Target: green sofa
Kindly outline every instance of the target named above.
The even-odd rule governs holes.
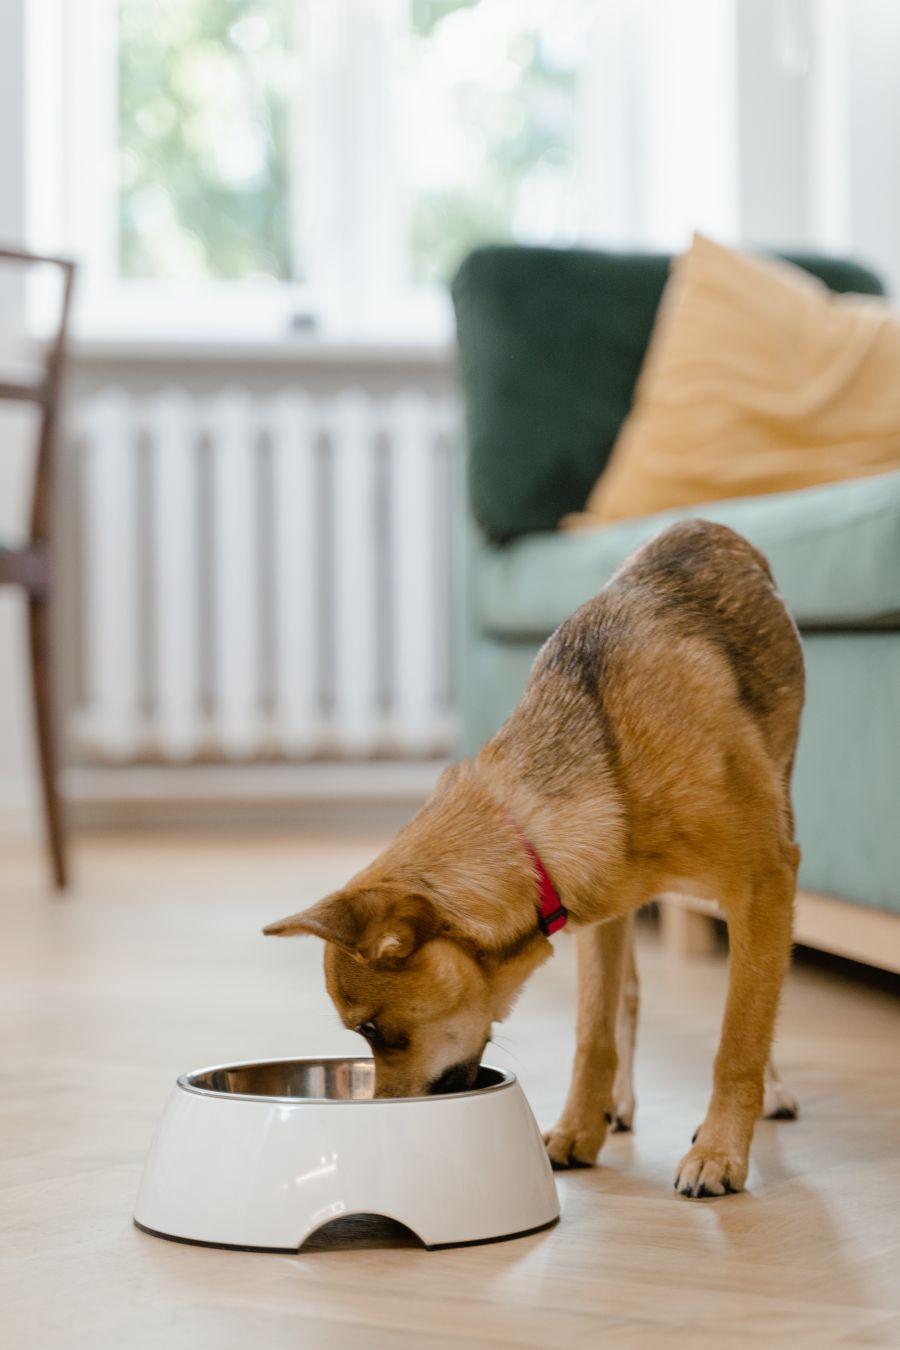
[[[567,535],[555,529],[562,514],[582,508],[626,415],[668,269],[668,257],[501,246],[479,249],[464,262],[453,284],[467,429],[469,525],[462,681],[464,753],[471,753],[491,735],[514,707],[538,647],[565,616],[602,586],[612,570],[632,549],[675,519],[700,515],[732,526],[765,552],[804,637],[809,689],[795,776],[798,835],[803,851],[800,887],[883,911],[900,912],[900,473],[772,496],[728,501]],[[852,262],[799,255],[793,259],[838,291],[882,293],[878,277]]]

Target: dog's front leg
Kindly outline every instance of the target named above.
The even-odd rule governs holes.
[[[683,1194],[695,1197],[719,1195],[744,1189],[754,1125],[763,1108],[765,1067],[769,1054],[780,991],[790,956],[796,867],[785,866],[773,871],[728,910],[730,949],[729,986],[721,1039],[715,1062],[713,1092],[705,1120],[695,1135],[694,1146],[679,1164],[674,1185]]]
[[[613,1090],[618,1060],[616,1048],[616,1024],[625,962],[632,938],[632,917],[628,916],[581,931],[576,938],[578,981],[577,1044],[572,1079],[566,1104],[559,1121],[544,1137],[550,1159],[555,1167],[584,1166],[593,1164],[605,1138],[613,1106]]]

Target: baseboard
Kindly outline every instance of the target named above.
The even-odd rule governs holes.
[[[369,761],[357,763],[317,762],[304,764],[83,767],[68,769],[63,782],[69,822],[74,830],[128,829],[135,830],[274,828],[383,832],[399,829],[428,796],[445,764],[441,761]]]

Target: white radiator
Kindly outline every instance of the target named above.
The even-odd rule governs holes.
[[[204,399],[173,388],[145,398],[108,388],[80,406],[75,451],[80,493],[79,534],[82,621],[81,691],[74,729],[80,749],[95,758],[124,761],[445,755],[453,736],[450,643],[452,504],[457,440],[455,400],[411,391],[380,399],[353,389],[327,400],[290,392],[262,398],[234,388]]]

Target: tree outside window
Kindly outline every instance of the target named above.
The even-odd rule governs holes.
[[[316,56],[303,49],[303,8],[335,0],[118,0],[118,273],[124,278],[190,282],[243,280],[306,281],[301,234],[291,214],[301,191],[316,195],[316,183],[296,183],[303,157],[298,153],[295,111],[306,60]],[[529,240],[564,242],[573,235],[578,72],[589,8],[586,0],[410,0],[398,65],[379,74],[395,83],[403,115],[398,124],[398,144],[383,149],[402,169],[388,181],[402,185],[402,209],[397,212],[410,284],[445,283],[469,248],[488,241]],[[354,96],[337,67],[333,93],[335,118]],[[329,137],[331,118],[299,132],[301,136]]]

